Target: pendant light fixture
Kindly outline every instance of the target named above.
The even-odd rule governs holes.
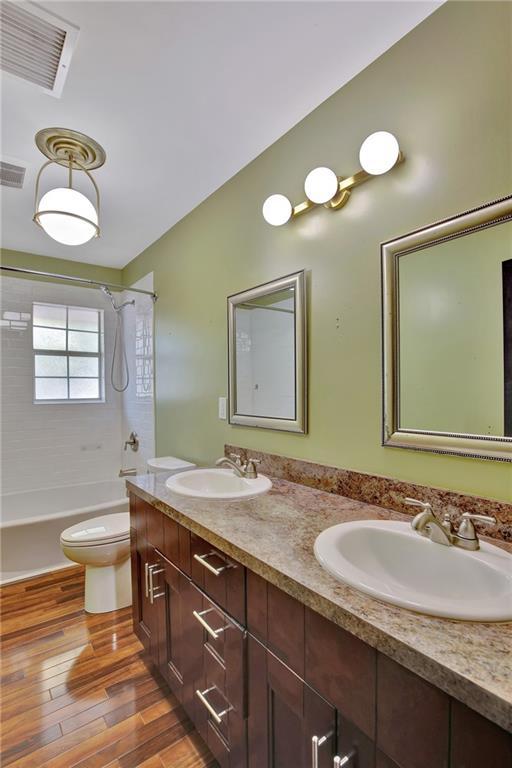
[[[100,235],[99,217],[100,205],[99,191],[90,171],[100,167],[105,163],[106,155],[104,150],[96,141],[85,135],[76,131],[60,128],[48,128],[38,132],[35,137],[36,146],[49,159],[41,168],[36,178],[34,221],[54,240],[65,245],[81,245]],[[67,168],[67,185],[54,188],[47,192],[39,200],[39,189],[41,174],[52,163]],[[91,182],[95,192],[96,206],[85,195],[73,188],[73,171],[83,171]]]

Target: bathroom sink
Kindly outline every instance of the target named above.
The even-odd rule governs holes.
[[[314,552],[318,561],[331,575],[357,589],[385,602],[430,615],[455,619],[477,621],[497,621],[512,620],[512,555],[483,541],[480,550],[471,552],[434,543],[413,531],[409,523],[392,521],[358,521],[338,524],[322,532],[315,541]]]
[[[266,476],[260,475],[253,479],[238,477],[232,469],[208,468],[206,469],[199,469],[182,472],[171,477],[166,482],[167,487],[172,491],[183,496],[207,499],[234,500],[254,497],[265,493],[272,487],[272,483]]]

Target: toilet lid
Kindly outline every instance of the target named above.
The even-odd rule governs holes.
[[[181,469],[195,468],[196,464],[171,456],[164,457],[158,457],[147,459],[147,466],[156,470],[169,470],[169,471]]]
[[[72,526],[64,530],[61,535],[61,542],[75,546],[96,544],[101,543],[112,543],[129,538],[130,532],[129,512],[122,512],[93,518]]]

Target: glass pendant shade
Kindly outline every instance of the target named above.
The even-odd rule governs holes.
[[[338,179],[335,173],[330,169],[326,167],[318,167],[309,172],[305,180],[304,188],[307,198],[312,202],[318,204],[324,204],[331,200],[336,194],[338,190]]]
[[[61,187],[50,190],[41,199],[37,207],[37,220],[46,233],[56,241],[66,245],[82,245],[98,234],[98,213],[93,205],[86,196],[74,189]]]
[[[398,160],[400,154],[400,150],[398,142],[394,135],[385,131],[378,131],[367,137],[361,146],[359,156],[361,167],[368,173],[372,175],[380,175],[387,172],[392,169]]]
[[[292,215],[293,209],[291,203],[287,197],[281,194],[274,194],[267,198],[264,203],[262,209],[262,213],[265,220],[268,224],[275,226],[281,226],[288,222]]]

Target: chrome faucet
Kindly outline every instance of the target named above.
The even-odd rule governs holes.
[[[257,472],[257,466],[260,462],[258,459],[248,458],[246,462],[242,463],[240,455],[232,453],[234,454],[230,454],[230,458],[224,457],[219,458],[215,463],[216,466],[226,466],[232,469],[238,477],[249,479],[256,479],[258,475]]]
[[[473,521],[489,524],[496,524],[496,518],[491,516],[467,513],[462,513],[462,519],[457,532],[453,531],[449,515],[445,513],[443,521],[439,522],[435,516],[429,503],[410,498],[405,498],[405,503],[412,506],[422,507],[422,511],[417,514],[411,522],[411,526],[418,534],[428,538],[433,542],[447,546],[456,546],[467,550],[474,551],[480,549],[480,543]]]
[[[139,445],[139,440],[137,435],[133,430],[130,435],[128,440],[124,442],[124,452],[127,448],[129,445],[134,452],[138,451]]]
[[[121,477],[131,476],[136,476],[137,474],[137,469],[135,468],[131,468],[127,469],[120,469],[118,477],[123,478]]]

